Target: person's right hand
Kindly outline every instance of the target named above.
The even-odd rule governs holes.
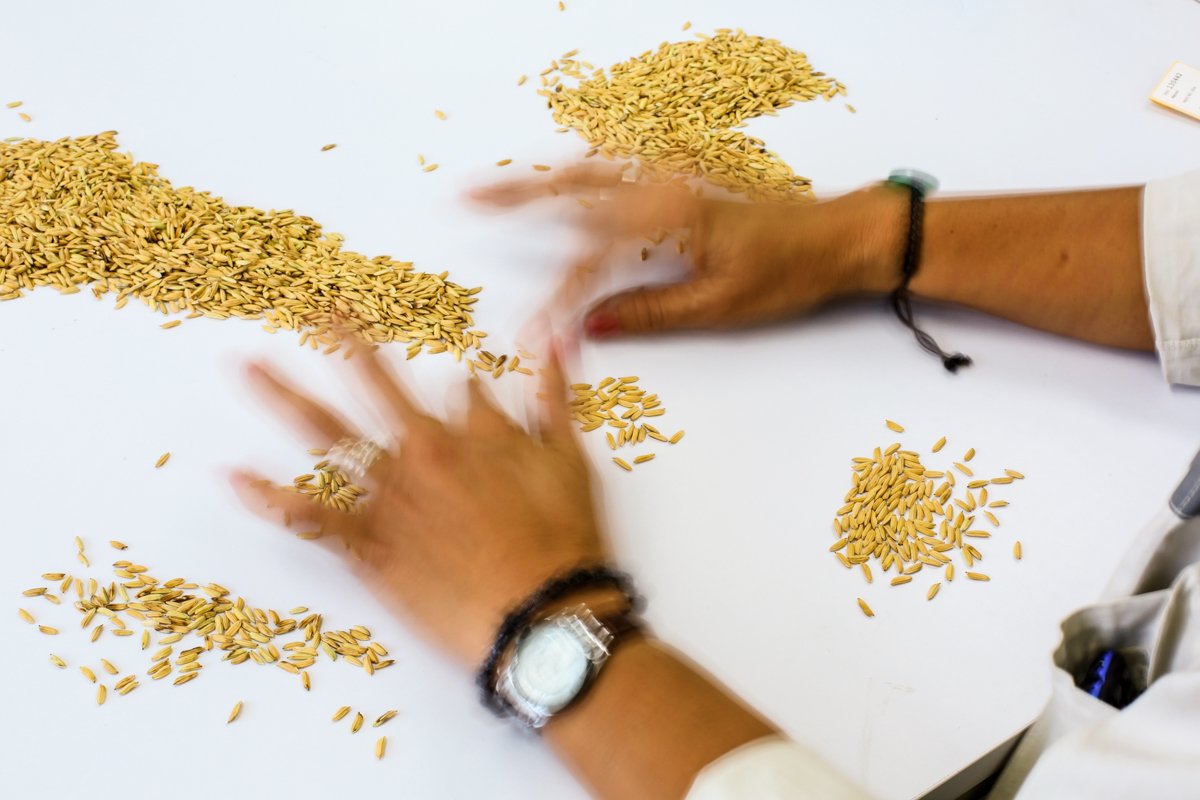
[[[803,314],[837,299],[861,293],[885,292],[898,281],[907,221],[907,199],[903,193],[876,185],[828,201],[808,204],[730,202],[699,198],[679,186],[621,182],[620,172],[574,166],[547,180],[514,181],[475,191],[473,198],[491,206],[512,207],[560,193],[588,200],[591,207],[580,213],[580,224],[590,244],[583,254],[574,259],[553,302],[555,312],[575,312],[588,298],[595,275],[615,261],[618,244],[632,244],[622,256],[634,269],[639,263],[635,248],[640,237],[661,230],[686,231],[689,274],[681,282],[637,288],[601,299],[584,316],[584,330],[594,338],[685,329],[728,329],[759,325]]]

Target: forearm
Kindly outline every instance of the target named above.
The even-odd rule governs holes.
[[[545,729],[545,739],[588,788],[598,796],[612,798],[678,798],[685,794],[697,772],[711,761],[741,745],[776,732],[772,726],[667,647],[650,639],[638,637],[626,642],[614,654],[595,683],[577,705],[550,722]]]
[[[911,285],[914,295],[969,307],[1026,325],[1107,345],[1148,350],[1154,345],[1145,293],[1142,268],[1140,207],[1142,187],[1027,195],[930,200],[926,202],[920,268]]]

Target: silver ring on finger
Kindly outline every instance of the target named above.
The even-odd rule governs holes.
[[[368,439],[355,439],[347,437],[340,440],[327,452],[327,459],[356,482],[364,481],[370,469],[384,453],[384,449],[374,442]]]

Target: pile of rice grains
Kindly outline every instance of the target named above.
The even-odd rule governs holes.
[[[838,81],[814,69],[805,55],[774,40],[726,28],[687,41],[668,43],[604,70],[576,58],[577,50],[565,53],[542,72],[540,92],[562,130],[573,129],[588,142],[590,155],[625,161],[622,169],[633,169],[637,177],[655,181],[672,180],[680,176],[700,179],[717,187],[755,199],[802,201],[812,200],[811,180],[797,175],[777,154],[767,149],[763,141],[739,132],[749,119],[820,97],[829,100],[847,91]],[[563,78],[575,80],[575,86],[567,87]]]
[[[387,649],[373,638],[370,630],[359,624],[343,630],[325,628],[323,616],[300,605],[285,613],[255,606],[218,583],[203,584],[179,577],[163,581],[151,575],[148,567],[122,558],[111,563],[114,579],[104,583],[85,576],[91,562],[82,539],[75,537],[76,557],[83,570],[46,572],[40,576],[46,584],[24,590],[27,604],[41,600],[59,608],[74,593],[72,604],[91,643],[98,643],[103,636],[137,638],[149,666],[144,672],[120,669],[113,660],[98,656],[76,666],[85,680],[96,685],[95,702],[100,705],[139,689],[143,677],[157,682],[172,677],[173,686],[181,686],[201,678],[207,660],[219,653],[221,661],[236,665],[248,663],[276,667],[294,678],[305,691],[311,690],[310,668],[322,658],[351,665],[371,675],[395,664]],[[60,628],[38,622],[41,614],[19,607],[18,616],[46,636],[60,636]],[[51,653],[48,660],[55,667],[65,671],[72,666],[62,655]],[[375,728],[384,724],[399,712],[389,709],[374,722]],[[238,700],[228,718],[230,724],[240,716],[244,703]],[[376,742],[376,757],[383,757],[387,737]],[[116,551],[127,551],[127,544],[115,540],[108,543]],[[357,715],[350,731],[355,734],[362,726],[362,713]],[[347,714],[348,707],[334,716],[335,722]]]
[[[610,450],[645,444],[647,440],[674,445],[684,437],[682,428],[668,437],[646,419],[661,417],[666,410],[656,394],[647,394],[638,384],[638,376],[610,377],[603,378],[595,387],[587,383],[578,383],[571,386],[573,396],[570,402],[570,410],[584,433],[607,427],[612,428],[604,433]],[[654,460],[656,453],[646,453],[632,458],[632,463],[620,457],[612,457],[613,463],[622,470],[632,472],[635,466]]]
[[[852,461],[852,484],[832,523],[837,540],[828,548],[846,569],[859,569],[867,583],[874,583],[873,562],[883,578],[892,570],[891,586],[907,585],[923,570],[935,571],[938,577],[927,588],[926,600],[934,600],[944,582],[953,582],[956,572],[951,556],[957,551],[965,568],[962,575],[970,581],[990,581],[989,575],[979,570],[984,556],[976,546],[991,538],[1000,526],[998,513],[1010,503],[995,496],[998,489],[1026,476],[1010,468],[998,477],[978,478],[969,464],[976,455],[973,447],[944,471],[925,468],[917,451],[903,449],[898,441]],[[867,617],[874,617],[874,611],[861,596],[856,602]],[[1011,549],[1014,559],[1022,558],[1021,541],[1015,540]],[[931,453],[939,453],[947,443],[944,436],[932,445]],[[887,426],[896,433],[904,433],[902,426],[888,419]]]
[[[176,186],[158,174],[157,166],[118,152],[115,131],[96,135],[53,141],[26,140],[0,145],[0,260],[0,300],[13,300],[42,285],[73,294],[86,285],[97,298],[113,292],[119,309],[132,297],[161,313],[220,319],[233,317],[263,321],[268,332],[284,329],[300,332],[302,344],[332,352],[340,347],[334,321],[371,343],[409,342],[410,349],[452,353],[457,359],[479,345],[484,333],[472,329],[471,307],[480,288],[466,288],[448,281],[447,275],[416,272],[411,264],[385,256],[369,257],[342,249],[342,236],[324,233],[316,221],[289,211],[268,212],[245,206],[232,206],[209,193]]]

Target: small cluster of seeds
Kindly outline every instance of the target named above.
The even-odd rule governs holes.
[[[566,53],[541,73],[542,94],[559,125],[579,132],[591,149],[588,154],[637,161],[638,174],[651,180],[669,180],[681,175],[700,179],[733,192],[743,192],[752,198],[795,201],[812,200],[811,181],[795,174],[787,164],[760,140],[735,130],[757,115],[773,115],[797,101],[828,100],[846,91],[842,84],[814,69],[804,54],[773,40],[722,27],[711,36],[696,33],[696,40],[662,44],[656,49],[604,70],[576,58],[577,50]],[[578,83],[569,89],[561,79],[572,78]]]
[[[497,356],[485,350],[481,350],[476,353],[476,358],[467,361],[468,370],[472,375],[489,374],[495,379],[507,373],[516,373],[528,376],[533,376],[534,372],[526,366],[522,366],[522,361],[527,361],[537,360],[534,355],[522,349],[518,349],[517,355],[510,355],[504,354]]]
[[[198,678],[203,668],[202,657],[215,649],[223,652],[222,660],[238,665],[248,661],[263,665],[273,665],[298,677],[304,690],[312,688],[308,670],[323,654],[333,661],[342,660],[371,674],[394,665],[386,648],[372,639],[370,630],[358,625],[345,630],[324,630],[323,617],[303,606],[292,608],[287,615],[250,605],[244,598],[231,596],[230,590],[214,582],[203,586],[179,577],[162,581],[148,574],[148,567],[122,559],[112,563],[115,580],[101,586],[94,578],[84,578],[61,572],[43,573],[42,580],[58,582],[60,594],[74,591],[77,598],[72,606],[82,615],[80,628],[91,629],[89,637],[94,644],[106,630],[119,637],[134,636],[133,624],[141,624],[141,651],[157,648],[149,654],[150,665],[144,674],[156,681],[174,674],[173,685],[182,685]],[[98,684],[97,703],[104,704],[109,692],[92,667],[80,666],[80,671],[88,681]],[[126,695],[140,685],[134,672],[116,681],[111,688],[119,695]],[[58,606],[61,600],[44,585],[24,590],[25,597],[41,597]],[[103,671],[116,677],[120,671],[107,659],[99,659]],[[33,613],[20,607],[19,618],[31,625],[38,623]],[[197,644],[177,651],[175,646],[189,637],[195,637]],[[60,669],[69,666],[63,658],[51,654],[50,662]],[[276,640],[295,633],[301,637],[277,647]],[[58,635],[59,629],[39,624],[42,634]],[[75,537],[79,556],[85,558],[82,540]],[[118,550],[128,549],[124,543],[112,540],[111,546]],[[240,704],[231,716],[231,722],[240,710]]]
[[[609,448],[614,451],[623,447],[644,444],[648,439],[673,445],[678,443],[684,436],[684,431],[680,430],[668,437],[646,419],[664,415],[665,410],[656,394],[648,394],[638,386],[638,376],[605,377],[595,387],[587,383],[571,384],[573,395],[569,407],[583,432],[591,432],[606,426],[615,430],[605,432]],[[617,456],[611,460],[624,471],[632,471],[634,465],[654,460],[656,454],[648,453],[633,458],[631,463]]]
[[[313,219],[293,213],[229,205],[216,196],[187,187],[177,188],[158,174],[157,166],[118,152],[114,131],[55,141],[26,140],[0,146],[0,206],[7,210],[0,224],[0,300],[13,300],[42,285],[70,295],[87,286],[97,298],[114,292],[118,309],[133,297],[157,312],[218,319],[261,319],[268,333],[283,329],[301,332],[300,344],[331,353],[338,349],[342,330],[374,343],[402,341],[431,352],[451,352],[457,359],[478,346],[486,334],[472,329],[471,309],[479,290],[448,283],[447,275],[415,272],[412,264],[381,256],[372,258],[342,249],[342,236],[325,232]]]
[[[314,464],[311,472],[296,476],[293,480],[293,488],[299,493],[310,497],[324,506],[348,513],[358,513],[357,501],[367,493],[366,489],[353,483],[351,479],[336,465],[326,459]],[[327,451],[318,449],[308,451],[311,455],[320,456],[327,455]],[[300,538],[319,538],[320,533],[302,534]]]
[[[939,570],[944,581],[953,581],[956,570],[951,557],[956,550],[969,570],[985,558],[974,543],[993,537],[993,531],[975,525],[981,516],[993,530],[1001,526],[996,512],[1009,504],[988,493],[1025,477],[1011,468],[998,478],[976,478],[968,464],[976,455],[972,447],[949,470],[926,469],[916,451],[902,449],[900,442],[881,448],[876,448],[871,456],[852,459],[853,481],[833,524],[837,540],[829,549],[846,569],[859,568],[868,584],[873,582],[872,562],[882,573],[895,572],[889,583],[893,586],[908,584],[925,568]],[[988,574],[964,570],[964,576],[973,581],[990,581]],[[927,600],[934,600],[942,584],[936,581],[927,589]],[[875,614],[865,600],[858,598],[859,607],[868,618]],[[933,453],[939,453],[947,442],[944,436],[931,447]],[[903,433],[904,427],[890,420],[886,424],[894,432]],[[1014,542],[1013,558],[1021,559],[1021,542]]]
[[[373,722],[372,727],[378,728],[385,724],[399,713],[393,709],[383,713]],[[365,718],[361,711],[356,713],[351,723],[350,730],[352,734],[357,733],[362,728]],[[382,759],[386,751],[387,737],[383,736],[376,741],[375,754],[377,759]],[[352,710],[351,706],[341,706],[332,717],[332,721],[337,722],[346,717]]]

